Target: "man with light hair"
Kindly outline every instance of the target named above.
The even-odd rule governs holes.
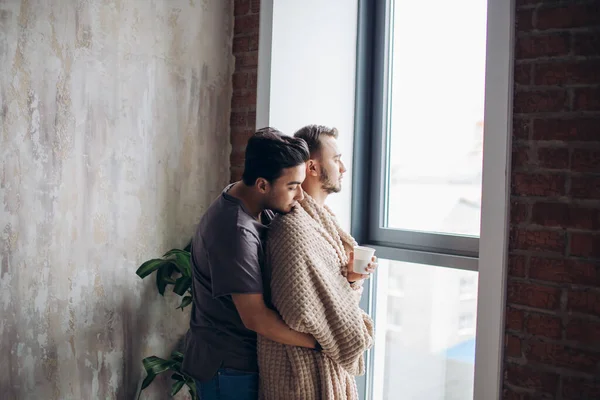
[[[324,203],[330,194],[339,192],[345,168],[337,144],[337,129],[316,125],[309,125],[299,130],[294,136],[303,139],[309,145],[310,157],[306,164],[306,177],[302,185],[304,197],[290,213],[276,217],[270,227],[268,232],[265,276],[269,282],[270,292],[267,298],[291,329],[312,335],[319,344],[317,350],[282,344],[259,335],[258,347],[260,398],[265,400],[358,399],[355,376],[364,373],[363,353],[373,344],[373,322],[359,307],[363,279],[369,276],[353,272],[353,251],[356,241],[341,228],[332,211]],[[376,266],[374,257],[366,272],[372,273]]]

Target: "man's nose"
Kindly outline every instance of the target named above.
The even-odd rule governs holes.
[[[341,173],[345,173],[347,170],[344,163],[341,160],[340,163],[340,171]]]
[[[297,194],[295,198],[296,201],[300,201],[304,199],[304,192],[302,188],[303,187],[299,187],[298,193]]]

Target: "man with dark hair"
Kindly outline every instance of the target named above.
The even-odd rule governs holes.
[[[377,268],[376,257],[372,258],[364,274],[354,272],[353,249],[357,242],[340,227],[332,211],[324,203],[329,194],[340,192],[343,175],[346,171],[337,146],[337,130],[318,125],[310,125],[299,130],[294,136],[305,140],[310,150],[310,158],[306,164],[306,177],[302,184],[305,194],[296,208],[289,213],[276,217],[269,230],[266,255],[265,275],[269,280],[271,302],[291,329],[310,334],[322,345],[322,351],[317,352],[273,340],[263,335],[259,335],[258,348],[261,400],[317,400],[321,399],[358,400],[355,376],[365,372],[363,353],[373,345],[373,321],[359,306],[363,280]]]
[[[246,148],[243,180],[229,185],[207,210],[200,222],[192,241],[193,287],[193,304],[189,330],[187,335],[183,370],[194,378],[201,400],[256,400],[258,395],[257,333],[279,343],[314,349],[319,347],[313,336],[291,330],[276,312],[266,306],[261,268],[264,256],[263,242],[267,227],[276,212],[283,214],[290,212],[303,197],[302,183],[305,178],[309,150],[304,140],[287,136],[272,128],[263,128],[251,137]]]

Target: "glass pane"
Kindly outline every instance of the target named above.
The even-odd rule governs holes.
[[[391,28],[392,43],[390,61],[389,148],[387,214],[386,227],[405,230],[473,236],[479,236],[483,131],[487,0],[468,0],[457,2],[438,0],[423,2],[408,0],[392,0],[394,5]]]
[[[375,322],[376,343],[374,348],[373,399],[394,400],[400,399],[415,400],[472,400],[474,367],[475,338],[477,299],[477,272],[385,260],[380,259],[375,293],[376,299]]]

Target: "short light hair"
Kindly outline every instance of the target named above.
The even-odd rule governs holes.
[[[317,155],[321,149],[321,136],[323,135],[335,138],[336,140],[338,137],[338,132],[337,128],[332,128],[325,126],[312,124],[314,125],[308,125],[298,130],[294,135],[294,137],[303,139],[307,144],[310,152],[310,156],[313,157]]]

